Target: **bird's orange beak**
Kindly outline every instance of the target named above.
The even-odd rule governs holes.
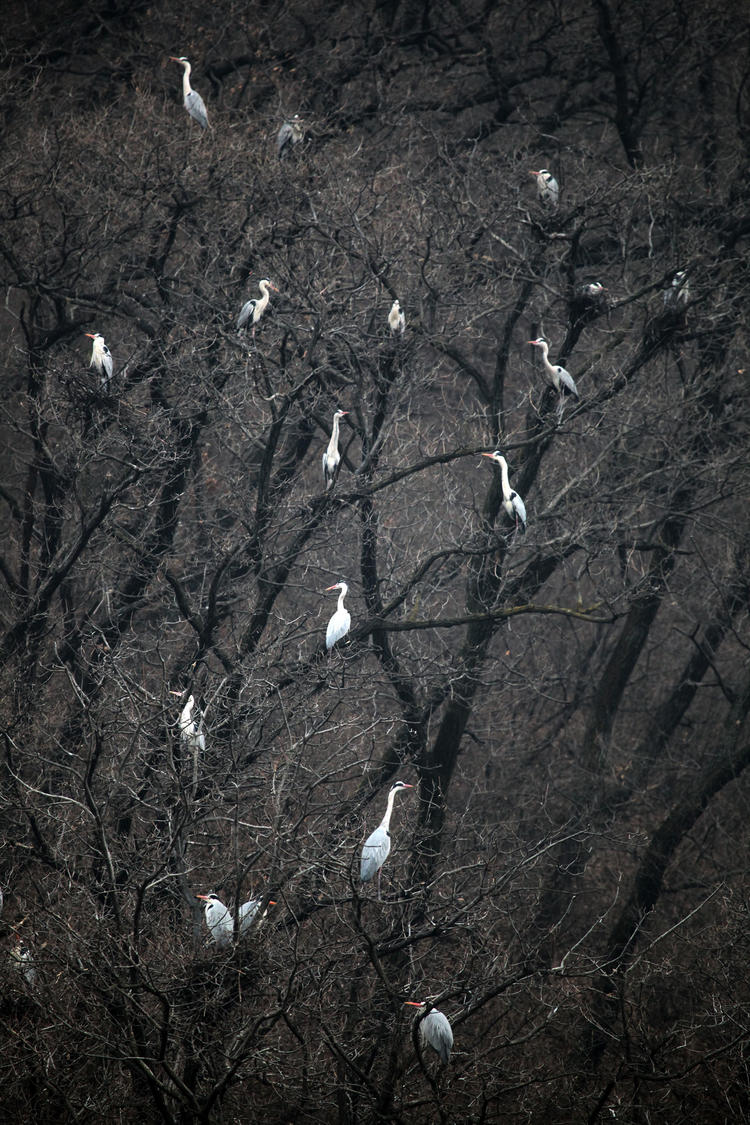
[[[170,61],[178,61],[179,63],[180,59],[177,57],[171,56],[169,58]]]
[[[422,1002],[404,1001],[405,1005],[412,1006],[414,1006],[418,1008],[422,1007]]]
[[[540,173],[537,171],[530,170],[529,173],[530,174],[534,176],[538,176]]]
[[[85,335],[89,338],[93,339],[95,338],[95,334],[89,333],[85,333]]]
[[[209,900],[209,895],[197,894],[195,897],[200,900],[207,901]]]
[[[273,906],[277,905],[277,902],[274,900],[269,900],[268,904],[269,906]]]
[[[325,592],[329,592],[338,588],[339,584],[338,583],[326,588]]]
[[[480,454],[491,459],[493,459],[493,455],[491,453],[483,452]]]

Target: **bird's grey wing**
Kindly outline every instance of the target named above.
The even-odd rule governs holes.
[[[363,846],[360,867],[360,880],[365,883],[371,880],[382,866],[389,853],[390,847],[390,838],[387,832],[379,827],[372,833]]]
[[[256,302],[255,299],[249,299],[243,306],[237,320],[237,329],[240,330],[247,324],[254,310]]]
[[[579,397],[575,381],[568,371],[563,368],[559,368],[558,373],[561,381],[567,390],[577,398]]]
[[[207,112],[202,97],[196,91],[192,90],[185,99],[185,105],[189,113],[200,125],[204,129],[208,127],[208,121]]]
[[[277,153],[280,159],[283,152],[290,143],[293,135],[293,129],[290,123],[287,122],[282,125],[277,136]]]

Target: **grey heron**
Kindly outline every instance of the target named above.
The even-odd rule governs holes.
[[[392,334],[403,334],[405,330],[405,314],[400,308],[400,304],[398,300],[394,300],[388,316],[388,323]]]
[[[443,1064],[448,1064],[454,1041],[452,1029],[447,1017],[428,1000],[418,1002],[412,1001],[405,1001],[406,1005],[418,1008],[417,1019],[421,1045],[431,1047],[440,1057]]]
[[[663,299],[664,307],[671,310],[677,310],[686,305],[690,296],[690,291],[688,279],[686,271],[680,270],[675,273],[671,283],[663,292]]]
[[[213,892],[206,895],[199,894],[195,897],[205,902],[204,913],[206,924],[214,944],[222,948],[231,944],[234,934],[234,920],[231,912]],[[248,931],[254,922],[262,904],[262,898],[251,899],[240,905],[238,913],[238,928],[240,938]],[[260,922],[267,914],[267,907],[259,920]],[[269,900],[268,906],[277,905],[273,900]]]
[[[255,335],[256,326],[268,306],[270,298],[269,289],[279,293],[277,286],[267,279],[262,279],[257,283],[262,295],[260,299],[250,298],[243,306],[238,317],[236,327],[239,332],[247,326],[248,322],[252,322],[252,335]]]
[[[295,114],[290,120],[283,123],[279,130],[277,137],[277,155],[280,160],[297,144],[303,139],[304,131],[299,114]]]
[[[323,476],[326,489],[331,487],[335,473],[340,461],[340,455],[338,446],[339,438],[339,423],[341,418],[349,413],[339,409],[334,413],[331,437],[327,447],[323,454],[322,460]]]
[[[396,794],[402,790],[414,788],[411,784],[396,780],[392,785],[388,795],[386,810],[382,820],[378,826],[369,836],[363,846],[360,865],[360,881],[369,883],[377,873],[378,879],[378,900],[381,896],[381,871],[391,849],[390,824]]]
[[[170,60],[178,63],[183,66],[183,98],[185,108],[191,117],[205,130],[208,126],[208,119],[205,104],[200,94],[193,90],[190,83],[191,65],[187,58],[170,56]]]
[[[542,352],[544,368],[550,378],[552,383],[559,395],[558,418],[562,416],[565,395],[570,393],[577,401],[579,396],[574,379],[566,369],[561,366],[550,363],[548,356],[549,348],[548,341],[544,337],[540,337],[527,343],[540,348]]]
[[[559,185],[556,179],[548,169],[542,169],[538,171],[530,171],[530,174],[536,178],[538,196],[541,203],[553,207],[557,205],[559,198]]]
[[[342,581],[327,588],[325,592],[329,592],[338,589],[340,592],[336,610],[329,620],[326,633],[326,648],[329,650],[348,633],[351,623],[351,616],[349,612],[344,606],[344,599],[348,592],[348,585]]]
[[[507,462],[501,451],[497,450],[491,453],[482,453],[482,455],[492,460],[499,465],[501,472],[501,480],[503,496],[503,506],[508,516],[515,521],[516,531],[520,521],[525,532],[527,518],[524,502],[517,492],[510,487]]]
[[[113,373],[113,361],[110,350],[100,333],[86,333],[84,334],[93,341],[92,352],[89,366],[94,367],[100,377],[102,387],[106,390]]]

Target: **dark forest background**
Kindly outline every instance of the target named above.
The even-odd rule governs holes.
[[[236,1123],[733,1122],[750,1121],[750,816],[749,435],[750,45],[746,4],[688,0],[540,2],[181,3],[8,5],[0,93],[4,140],[0,192],[2,443],[0,871],[0,1102],[6,1122]],[[275,901],[261,925],[225,951],[210,944],[197,892],[240,903],[254,894]],[[360,850],[397,778],[415,785],[397,799],[381,897],[357,879]],[[410,1000],[428,997],[451,1019],[456,1045],[448,1067],[418,1045]],[[561,416],[532,339],[543,333],[580,390]],[[501,448],[529,516],[525,536],[505,517],[497,468],[479,454]],[[329,657],[323,639],[337,581],[350,584],[351,635]],[[279,286],[253,338],[235,331],[237,313],[263,277]],[[168,56],[187,55],[212,125],[204,134],[182,107],[181,70]],[[195,758],[179,737],[180,698],[192,692],[203,715],[207,749]],[[343,409],[340,473],[326,492],[320,468],[335,409]],[[115,359],[109,386],[90,367],[91,333],[102,333]],[[543,207],[529,171],[548,167],[561,183],[559,207]],[[299,112],[305,138],[279,162],[277,130]],[[407,317],[404,337],[391,337],[386,316],[397,297]],[[679,300],[664,300],[680,270],[686,283]],[[597,280],[607,289],[594,301],[581,288]]]

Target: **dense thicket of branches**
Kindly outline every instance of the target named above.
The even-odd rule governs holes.
[[[747,9],[740,3],[543,3],[159,4],[106,0],[82,12],[64,0],[32,25],[18,5],[1,77],[7,154],[0,180],[0,249],[4,305],[2,659],[0,1096],[8,1122],[181,1122],[749,1121],[747,980],[750,469],[747,349],[750,137]],[[255,893],[275,901],[263,923],[226,951],[210,945],[196,893],[212,890],[234,905]],[[397,777],[416,785],[397,800],[382,898],[357,879],[359,851]],[[419,1050],[408,1000],[429,997],[452,1019],[456,1045],[449,1067]],[[543,333],[582,396],[562,411],[530,340]],[[498,470],[479,453],[501,448],[529,515],[525,536],[505,516]],[[343,578],[349,583],[349,642],[325,654],[325,624],[336,603],[324,589]],[[212,124],[204,134],[183,110],[179,69],[168,56],[187,55]],[[235,331],[237,312],[265,276],[279,287],[254,337]],[[206,751],[195,756],[180,738],[178,715],[189,692],[205,717]],[[319,469],[336,408],[343,409],[340,471],[327,492]],[[115,360],[108,385],[89,366],[91,332],[103,333]],[[559,207],[543,207],[529,171],[546,166],[561,182]],[[305,139],[279,162],[275,134],[298,111]],[[407,315],[406,334],[391,337],[386,316],[396,297]],[[678,270],[687,282],[680,299],[664,300]],[[599,280],[607,291],[592,299],[581,288]]]

